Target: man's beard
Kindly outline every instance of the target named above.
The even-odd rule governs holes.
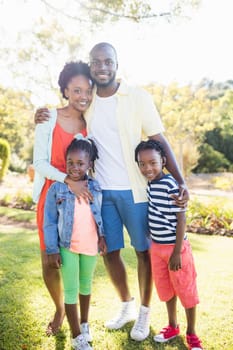
[[[92,77],[93,80],[97,87],[107,87],[111,85],[115,80],[116,76],[116,72],[109,81],[105,82],[102,82],[104,83],[98,81],[94,78]]]

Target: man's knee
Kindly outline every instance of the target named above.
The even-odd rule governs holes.
[[[114,264],[118,261],[120,260],[120,250],[116,250],[116,251],[109,252],[103,257],[105,264]]]
[[[138,261],[139,262],[150,262],[150,254],[149,250],[141,251],[137,251],[135,250]]]

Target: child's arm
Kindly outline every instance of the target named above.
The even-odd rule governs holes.
[[[45,203],[44,216],[44,236],[46,248],[46,252],[48,256],[48,263],[51,268],[59,269],[61,265],[61,260],[59,247],[58,242],[58,215],[56,201],[56,195],[55,184],[49,188],[47,194]]]
[[[176,271],[182,268],[181,253],[182,246],[185,233],[186,225],[186,220],[185,211],[181,211],[183,212],[177,212],[177,218],[176,237],[176,243],[175,243],[173,252],[169,260],[169,269],[173,271]]]
[[[98,250],[101,256],[102,256],[106,255],[107,251],[107,247],[105,238],[104,233],[103,223],[101,215],[102,197],[102,192],[99,183],[95,180],[88,178],[91,180],[90,183],[90,189],[91,187],[93,192],[94,190],[95,195],[93,195],[94,199],[94,203],[93,201],[91,205],[92,207],[92,212],[95,212],[96,215],[95,220],[97,229],[98,237]]]
[[[188,188],[186,187],[184,179],[178,165],[173,151],[168,141],[165,136],[161,133],[149,137],[149,139],[151,139],[159,141],[162,145],[165,151],[166,155],[166,169],[167,169],[169,173],[171,173],[178,183],[179,185],[179,194],[177,195],[172,195],[173,200],[174,198],[175,204],[179,207],[184,208],[186,207],[189,200],[189,195]]]
[[[50,255],[51,254],[59,254],[59,247],[58,240],[59,242],[58,231],[58,215],[57,206],[56,199],[57,201],[56,192],[56,183],[54,183],[49,189],[46,196],[44,212],[44,227],[43,225],[44,232],[44,236],[46,249],[46,253]]]

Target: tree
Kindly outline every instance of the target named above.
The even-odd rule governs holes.
[[[207,143],[203,143],[200,147],[200,151],[201,155],[198,161],[198,165],[197,166],[194,170],[194,172],[199,173],[213,173],[226,171],[232,171],[233,169],[233,165],[224,157],[223,153],[220,152],[214,149],[211,145]]]
[[[204,88],[208,90],[208,97],[213,100],[219,99],[225,95],[227,91],[232,90],[233,90],[233,80],[229,80],[222,82],[214,82],[214,81],[207,78],[203,78],[199,84],[196,86],[199,88]]]
[[[122,19],[138,23],[139,26],[150,21],[150,25],[157,22],[158,17],[169,19],[186,16],[187,8],[196,8],[199,4],[201,0],[173,0],[167,11],[160,11],[154,0],[146,0],[142,1],[136,0],[118,0],[114,1],[104,0],[85,0],[78,1],[74,0],[70,0],[67,7],[67,1],[61,0],[56,2],[52,0],[38,0],[42,6],[46,8],[46,16],[36,21],[31,29],[18,33],[14,48],[6,43],[4,48],[0,50],[1,62],[5,70],[8,65],[8,72],[11,77],[15,88],[24,90],[32,93],[33,105],[43,105],[48,102],[48,96],[52,104],[56,105],[63,102],[58,93],[57,86],[57,81],[58,75],[65,62],[74,59],[78,59],[87,60],[88,53],[84,50],[85,43],[91,36],[94,31],[102,29],[104,24]],[[33,2],[33,0],[29,0],[26,2]]]
[[[175,0],[171,1],[166,11],[160,11],[157,4],[152,0],[117,0],[113,1],[103,0],[92,1],[94,0],[73,1],[69,10],[63,3],[63,6],[54,5],[50,0],[41,0],[47,7],[49,9],[56,13],[60,13],[68,18],[79,21],[88,18],[90,22],[95,23],[95,25],[101,24],[105,21],[111,20],[112,21],[116,21],[120,19],[125,19],[136,22],[139,22],[151,20],[157,20],[158,17],[164,17],[169,20],[173,17],[187,17],[187,8],[197,8],[201,1],[199,0]]]
[[[10,145],[12,155],[16,154],[20,158],[28,161],[29,154],[29,150],[32,144],[33,136],[33,132],[34,128],[32,116],[32,105],[30,101],[30,96],[23,92],[17,91],[10,89],[5,89],[0,86],[0,137],[8,141]]]
[[[204,138],[205,132],[212,129],[215,124],[214,111],[215,101],[211,101],[208,97],[208,90],[201,88],[196,88],[193,86],[185,86],[179,87],[177,83],[173,83],[168,86],[159,88],[149,87],[149,91],[153,94],[155,102],[159,110],[166,129],[166,134],[176,154],[182,172],[186,175],[196,166],[200,155],[198,149]]]
[[[18,34],[17,45],[13,48],[5,48],[1,53],[1,59],[5,59],[11,73],[14,78],[15,86],[19,89],[23,89],[33,95],[33,103],[39,105],[48,99],[48,96],[55,101],[55,104],[62,103],[63,101],[58,92],[58,74],[63,67],[66,61],[77,60],[78,54],[81,50],[81,38],[82,34],[78,35],[69,35],[65,32],[63,27],[59,23],[54,18],[47,22],[40,18],[35,24],[32,32],[23,32]],[[28,38],[25,43],[25,36]],[[57,63],[54,64],[55,58]]]
[[[221,153],[223,157],[227,159],[233,166],[233,127],[232,129],[233,123],[233,87],[226,89],[224,94],[218,101],[218,105],[216,111],[218,113],[219,117],[218,121],[213,129],[206,132],[205,136],[205,140],[207,144],[211,146],[214,150]],[[229,170],[229,166],[225,168]]]
[[[5,140],[0,138],[0,182],[3,179],[8,169],[10,160],[10,147],[9,143]]]

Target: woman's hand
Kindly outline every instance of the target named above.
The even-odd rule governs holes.
[[[46,107],[42,107],[44,108],[39,108],[37,109],[35,114],[34,116],[34,120],[35,124],[39,124],[44,122],[48,120],[49,120],[50,115],[49,113],[49,109]]]
[[[65,182],[70,188],[77,198],[78,200],[80,196],[81,197],[88,203],[89,201],[93,201],[93,197],[91,192],[89,191],[87,183],[87,180],[79,181],[74,181],[69,178],[69,175],[67,175],[66,179],[65,177]]]

